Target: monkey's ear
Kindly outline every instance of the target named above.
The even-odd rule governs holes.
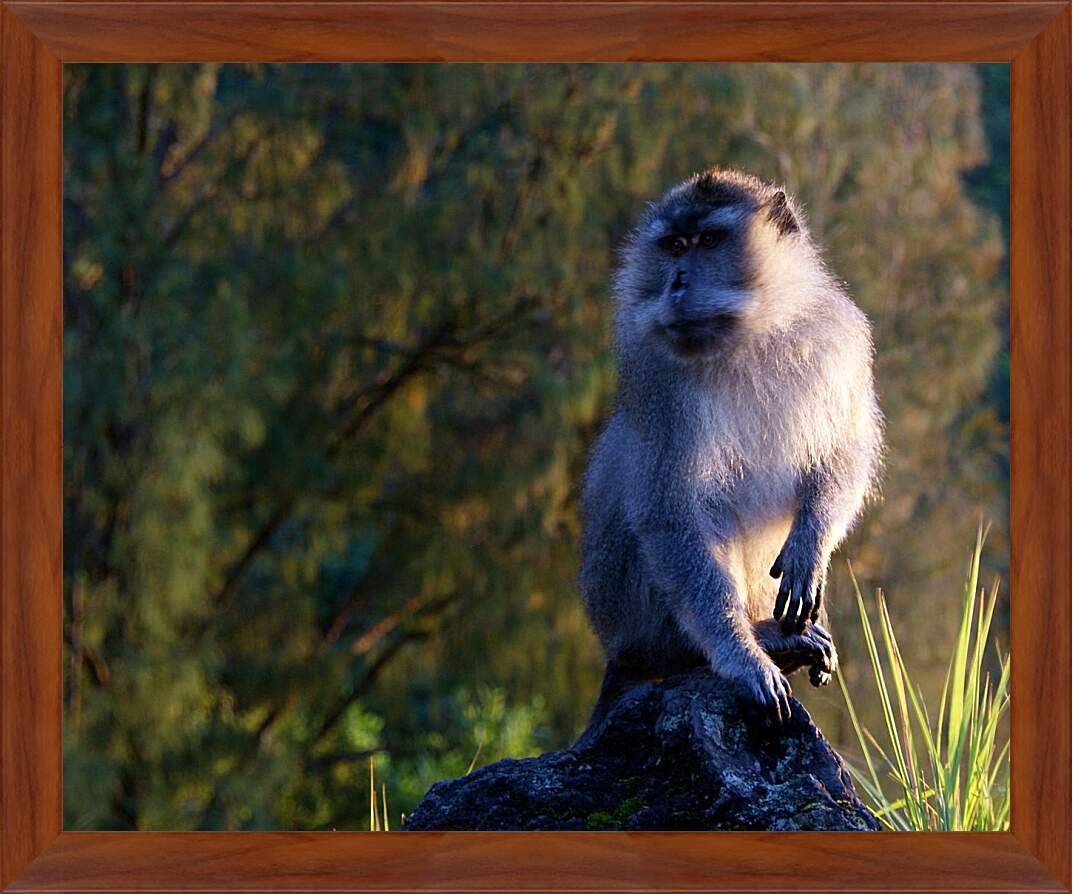
[[[788,203],[785,191],[779,190],[768,203],[768,218],[775,226],[780,235],[798,232],[800,229],[800,225]]]

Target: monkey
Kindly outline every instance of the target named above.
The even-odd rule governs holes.
[[[619,385],[612,414],[594,443],[581,484],[582,552],[578,583],[590,622],[608,659],[604,682],[588,730],[592,730],[625,689],[637,682],[705,666],[739,690],[769,726],[777,726],[790,717],[788,675],[808,665],[813,686],[828,684],[838,662],[824,600],[829,559],[875,491],[882,441],[882,419],[873,384],[871,324],[826,266],[799,205],[785,189],[742,172],[713,167],[673,187],[643,211],[624,241],[613,280],[614,336]]]

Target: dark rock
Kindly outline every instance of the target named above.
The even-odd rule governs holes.
[[[792,718],[780,729],[767,729],[719,679],[700,671],[639,685],[625,693],[598,727],[585,736],[583,746],[526,759],[504,759],[460,778],[436,783],[405,822],[405,830],[879,830],[879,824],[858,798],[843,762],[821,735],[802,706],[794,700]]]

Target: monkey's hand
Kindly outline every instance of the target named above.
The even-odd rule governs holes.
[[[826,563],[819,548],[805,538],[791,533],[770,571],[772,577],[781,579],[773,614],[776,620],[781,620],[784,634],[802,633],[810,620],[815,620],[819,613],[822,602],[826,576]]]
[[[788,721],[791,715],[790,698],[790,685],[778,668],[767,656],[763,654],[758,661],[748,663],[731,670],[721,669],[721,673],[734,679],[748,699],[754,702],[768,723],[777,724]]]

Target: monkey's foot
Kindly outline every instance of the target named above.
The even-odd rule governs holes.
[[[780,725],[789,719],[791,714],[790,699],[791,692],[789,683],[774,662],[762,657],[760,661],[735,670],[731,675],[723,671],[722,675],[731,677],[741,688],[746,696],[754,703],[769,725]]]
[[[788,635],[782,632],[781,627],[777,622],[766,620],[753,625],[758,642],[784,674],[788,675],[803,667],[809,667],[810,682],[817,687],[828,685],[838,664],[837,652],[831,634],[822,626],[814,622],[809,624],[802,633]]]
[[[838,656],[830,633],[820,625],[814,622],[806,628],[804,633],[800,635],[802,640],[807,642],[811,650],[811,660],[809,672],[810,683],[816,687],[829,685],[833,674],[838,667]]]

